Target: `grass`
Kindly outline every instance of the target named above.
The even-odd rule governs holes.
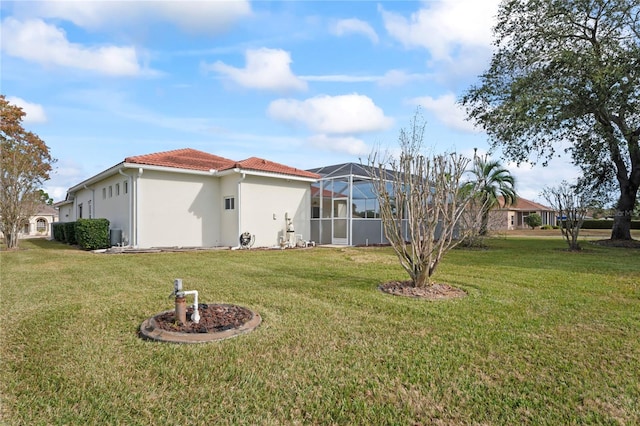
[[[586,244],[583,253],[567,253],[562,239],[508,237],[489,241],[489,250],[455,250],[447,255],[434,278],[465,289],[470,295],[464,299],[433,302],[387,295],[375,289],[383,281],[407,278],[388,248],[356,248],[279,251],[220,251],[126,255],[96,255],[44,240],[22,241],[22,250],[1,253],[0,423],[9,425],[36,424],[511,424],[640,424],[640,252]],[[136,331],[143,320],[173,306],[169,296],[174,278],[183,278],[186,289],[199,289],[201,301],[238,304],[260,312],[264,323],[254,332],[231,340],[200,345],[179,345],[142,341]]]

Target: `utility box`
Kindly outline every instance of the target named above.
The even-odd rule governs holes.
[[[112,247],[115,246],[121,246],[122,244],[122,229],[110,229],[110,244]]]

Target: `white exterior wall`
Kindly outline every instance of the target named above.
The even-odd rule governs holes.
[[[221,221],[221,246],[235,247],[239,246],[239,237],[241,233],[246,231],[240,231],[238,223],[239,215],[238,185],[243,176],[239,173],[234,173],[220,178],[220,188],[219,201],[220,205],[217,212]],[[225,210],[224,201],[224,197],[233,197],[235,206],[233,210]]]
[[[212,176],[144,170],[142,175],[138,178],[137,190],[137,215],[135,219],[138,229],[138,247],[212,247],[221,245],[220,228],[220,186],[218,178]]]
[[[90,205],[93,210],[95,194],[93,193],[96,192],[89,187],[78,190],[75,194],[73,206],[73,219],[64,221],[74,221],[81,218],[85,219],[95,217],[91,214],[90,216]],[[80,215],[80,210],[82,210],[82,215]]]
[[[310,183],[290,180],[247,175],[241,186],[240,200],[241,208],[240,212],[242,230],[255,235],[255,247],[271,247],[279,244],[281,238],[287,239],[285,213],[293,220],[295,234],[301,234],[304,240],[310,240],[310,224],[311,198]]]
[[[95,201],[93,201],[94,209],[92,218],[105,218],[109,220],[110,224],[110,229],[121,229],[123,244],[127,245],[133,240],[130,231],[132,224],[132,211],[130,206],[132,193],[132,186],[129,178],[118,173],[101,181],[91,185],[94,190]]]
[[[57,219],[61,222],[68,222],[75,221],[74,207],[74,203],[70,203],[62,205],[59,208],[59,219]]]

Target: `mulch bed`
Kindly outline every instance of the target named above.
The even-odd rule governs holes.
[[[394,295],[411,297],[428,299],[429,300],[437,300],[459,298],[467,296],[467,293],[463,290],[451,286],[447,284],[442,284],[436,283],[426,287],[415,287],[412,281],[393,281],[380,285],[378,288],[382,291]]]
[[[154,317],[156,323],[159,328],[167,331],[187,333],[215,333],[240,327],[252,319],[253,313],[248,309],[236,305],[220,304],[199,304],[199,309],[200,319],[198,325],[192,322],[193,307],[187,307],[187,324],[182,325],[177,323],[175,313],[173,310],[158,315]]]

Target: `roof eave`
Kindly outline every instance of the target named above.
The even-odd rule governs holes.
[[[320,178],[314,178],[302,176],[293,175],[281,173],[259,171],[251,169],[235,168],[231,168],[219,172],[217,175],[220,176],[225,176],[233,174],[244,174],[253,176],[266,177],[289,180],[299,181],[312,183],[317,182]]]

